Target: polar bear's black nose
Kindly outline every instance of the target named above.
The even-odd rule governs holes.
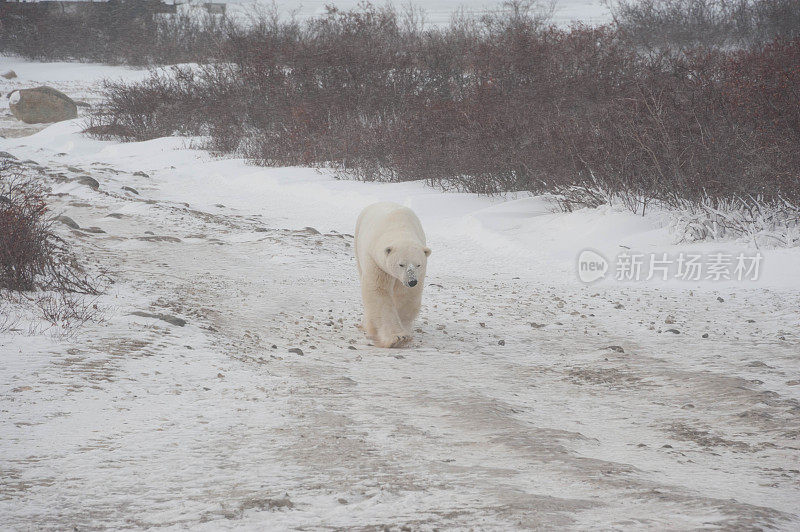
[[[417,284],[417,280],[411,280],[408,282],[408,286],[410,287],[413,287]]]

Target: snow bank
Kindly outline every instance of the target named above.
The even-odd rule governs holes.
[[[555,206],[544,197],[531,197],[520,193],[497,197],[483,197],[473,194],[438,191],[420,182],[390,183],[370,183],[336,179],[332,171],[298,167],[270,168],[253,167],[241,159],[218,159],[192,145],[200,145],[203,139],[172,137],[136,143],[121,143],[92,140],[80,134],[81,120],[58,123],[32,136],[3,142],[12,151],[36,159],[38,153],[58,153],[65,164],[108,163],[128,172],[143,171],[159,182],[159,193],[168,201],[189,201],[193,208],[212,211],[220,204],[249,213],[258,213],[278,226],[299,229],[311,224],[323,231],[351,232],[360,209],[375,201],[395,201],[413,208],[423,221],[435,254],[467,268],[491,268],[498,272],[557,282],[577,283],[576,260],[581,251],[588,248],[598,251],[611,263],[620,252],[640,252],[646,254],[754,254],[758,251],[747,242],[699,242],[678,244],[669,229],[670,212],[653,211],[643,218],[618,207],[585,208],[571,213],[554,212]],[[757,250],[764,256],[757,281],[717,280],[682,281],[653,279],[646,282],[676,289],[717,288],[744,282],[749,286],[800,288],[800,249]],[[604,283],[619,282],[610,275]],[[442,262],[433,259],[433,268]]]

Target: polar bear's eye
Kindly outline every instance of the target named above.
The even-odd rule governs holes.
[[[419,268],[422,266],[419,264],[417,264],[416,267]]]
[[[399,264],[400,267],[405,267],[405,264],[401,264],[403,263]]]

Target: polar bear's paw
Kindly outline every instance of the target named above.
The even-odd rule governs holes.
[[[411,341],[412,337],[409,335],[399,335],[393,337],[392,341],[389,343],[388,347],[393,348],[402,347]]]

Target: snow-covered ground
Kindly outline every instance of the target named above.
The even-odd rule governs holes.
[[[127,144],[87,139],[78,120],[56,124],[28,137],[0,139],[0,146],[51,186],[54,210],[104,234],[61,228],[87,263],[102,264],[113,272],[116,283],[98,301],[105,321],[86,325],[70,340],[12,330],[0,336],[0,523],[11,529],[121,528],[264,529],[310,528],[401,529],[591,529],[798,528],[800,524],[800,250],[764,250],[759,281],[616,281],[581,284],[575,271],[579,251],[591,247],[612,261],[617,252],[753,254],[745,243],[674,244],[663,212],[641,217],[610,208],[556,214],[545,199],[520,196],[493,198],[435,191],[419,183],[383,184],[346,181],[308,168],[257,168],[235,159],[215,159],[182,137]],[[416,338],[408,349],[388,350],[372,347],[358,329],[360,300],[350,235],[360,208],[386,198],[405,204],[419,213],[433,249]],[[74,89],[89,98],[96,86],[89,80]],[[100,182],[98,191],[77,182],[85,174]],[[114,68],[107,75],[136,75],[135,71]]]

